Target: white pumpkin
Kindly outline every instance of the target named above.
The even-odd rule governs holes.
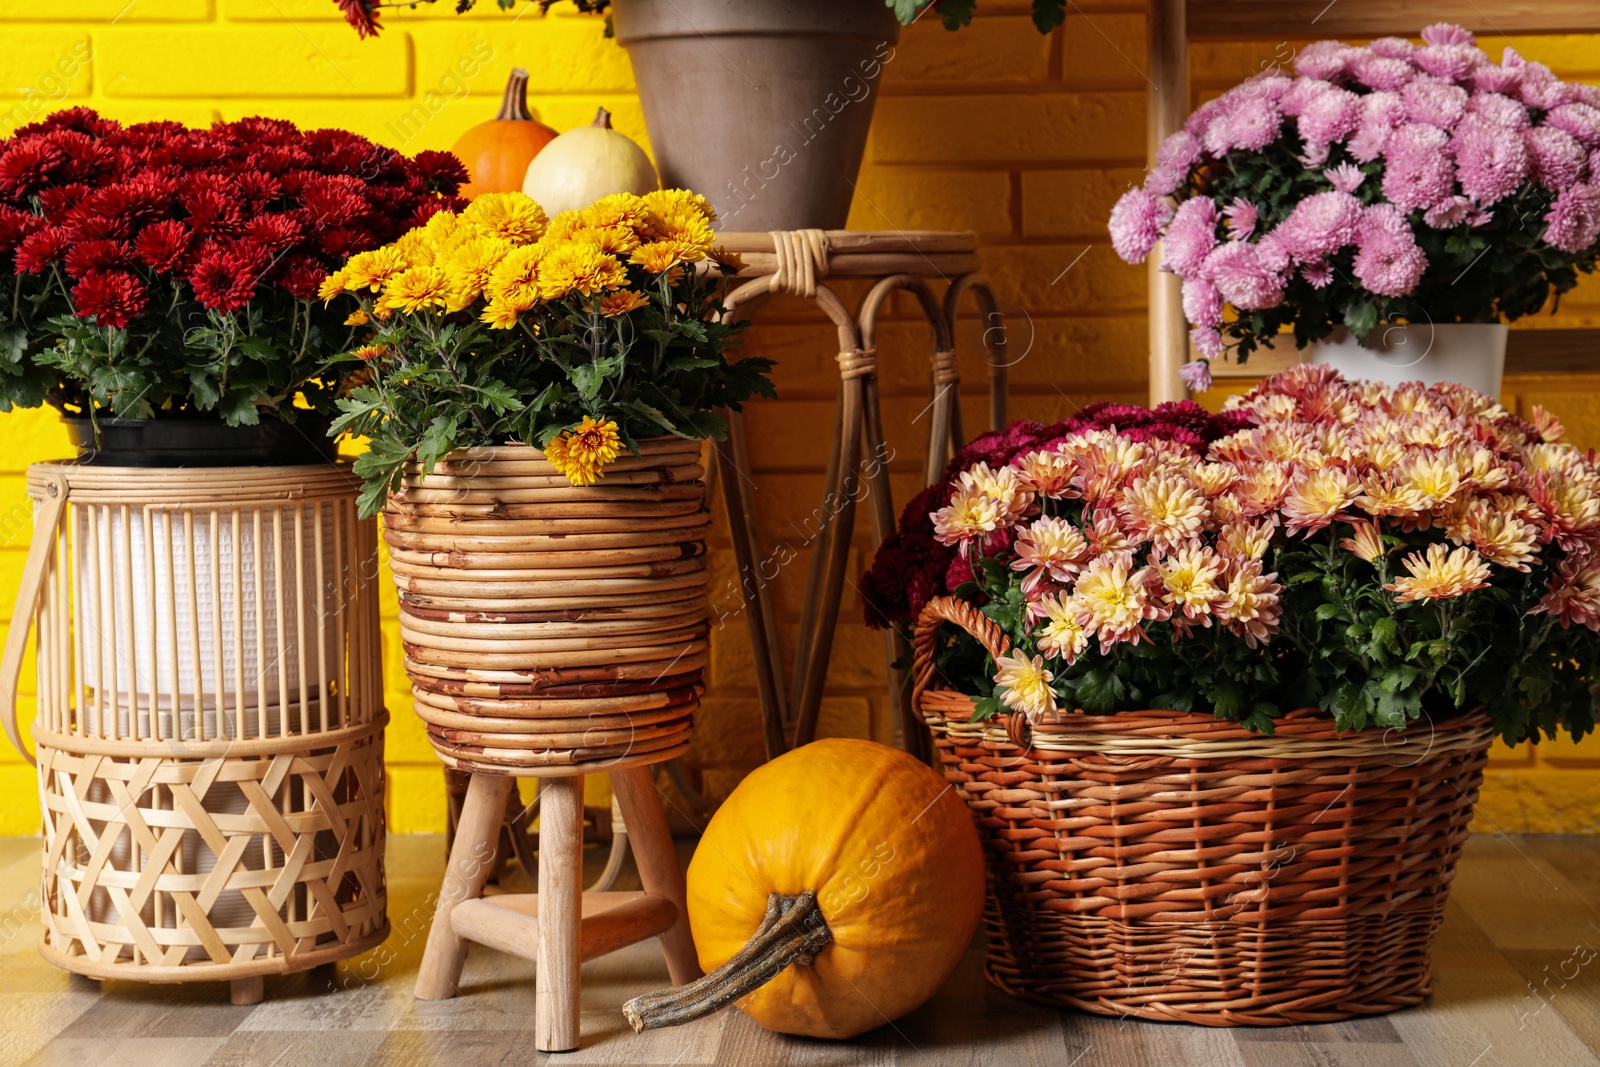
[[[523,192],[538,202],[551,218],[563,211],[583,208],[604,196],[621,192],[643,194],[659,188],[659,180],[653,165],[643,150],[632,140],[611,128],[609,111],[601,107],[591,126],[570,130],[549,142],[529,164],[523,183]]]

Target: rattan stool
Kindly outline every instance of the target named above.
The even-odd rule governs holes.
[[[649,765],[610,770],[613,789],[624,816],[644,888],[643,892],[582,892],[583,775],[575,774],[541,778],[538,893],[482,896],[492,868],[513,777],[478,773],[472,775],[417,981],[416,996],[421,999],[447,999],[457,994],[468,940],[536,962],[536,1047],[550,1053],[578,1048],[581,962],[659,935],[673,985],[682,984],[701,975],[687,919],[685,884]]]

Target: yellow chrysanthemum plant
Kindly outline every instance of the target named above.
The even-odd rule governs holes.
[[[739,409],[752,395],[772,396],[768,359],[727,359],[741,327],[721,321],[726,278],[738,261],[714,248],[714,211],[702,196],[674,188],[638,196],[619,193],[549,219],[537,203],[521,193],[482,194],[459,212],[440,211],[390,244],[352,257],[322,285],[322,298],[350,304],[349,324],[366,330],[359,346],[340,358],[365,364],[371,379],[342,400],[333,431],[367,438],[371,445],[355,466],[364,483],[362,514],[376,514],[408,461],[419,460],[425,471],[454,448],[511,443],[535,444],[574,485],[594,484],[612,461],[647,437],[721,438],[727,429],[718,409]]]
[[[1296,709],[1320,708],[1344,729],[1408,727],[1485,707],[1507,743],[1593,729],[1600,691],[1600,454],[1563,443],[1560,423],[1539,408],[1525,421],[1485,396],[1459,386],[1387,385],[1347,381],[1326,367],[1305,366],[1279,374],[1228,404],[1238,427],[1217,437],[1090,428],[1034,442],[1004,461],[961,468],[929,498],[933,539],[953,554],[951,592],[975,603],[1010,636],[1014,650],[994,663],[969,639],[947,643],[941,670],[979,696],[979,717],[1004,711],[1051,723],[1078,711],[1105,713],[1151,708],[1207,712],[1271,733],[1276,718]]]

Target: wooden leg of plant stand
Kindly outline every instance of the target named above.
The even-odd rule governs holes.
[[[645,892],[671,901],[678,910],[677,923],[659,936],[672,982],[678,986],[702,976],[688,920],[685,881],[650,767],[640,766],[612,772],[612,785],[630,834],[630,841]]]
[[[466,942],[452,929],[450,913],[460,902],[479,897],[495,863],[500,826],[504,818],[507,795],[516,782],[512,777],[473,774],[459,819],[456,836],[436,907],[414,993],[418,999],[448,999],[456,994],[467,951]]]
[[[538,870],[539,941],[537,959],[535,1034],[537,1050],[548,1052],[572,1051],[578,1047],[580,1016],[580,936],[582,917],[582,843],[583,831],[582,776],[547,777],[541,784],[540,856]]]
[[[264,999],[264,978],[260,976],[236,979],[230,982],[230,1004],[242,1006],[260,1004]]]

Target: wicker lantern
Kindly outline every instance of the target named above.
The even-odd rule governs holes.
[[[35,532],[0,676],[13,710],[6,722],[16,743],[15,688],[30,627],[37,635],[38,716],[33,729],[43,810],[45,957],[60,967],[92,977],[155,981],[228,980],[238,1003],[260,999],[262,978],[353,956],[381,942],[388,932],[383,864],[383,710],[374,526],[356,517],[357,478],[338,466],[229,467],[182,470],[45,463],[30,467],[27,490],[36,503]]]

